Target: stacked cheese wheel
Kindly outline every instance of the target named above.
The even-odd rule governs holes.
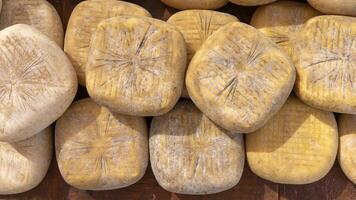
[[[310,4],[291,1],[263,0],[233,0],[229,2],[243,6],[258,6],[249,26],[230,14],[206,9],[217,9],[227,4],[228,0],[160,0],[169,6],[184,10],[174,14],[166,21],[154,19],[148,11],[137,5],[119,0],[89,0],[79,3],[71,14],[65,34],[59,17],[54,8],[45,0],[3,0],[0,18],[0,75],[0,186],[0,194],[20,193],[31,189],[40,183],[47,171],[54,149],[60,172],[65,182],[77,188],[87,190],[111,190],[125,187],[135,183],[144,175],[149,161],[158,183],[165,189],[172,192],[197,195],[217,193],[235,187],[242,175],[245,161],[256,175],[273,182],[287,184],[305,184],[314,182],[324,177],[332,167],[339,148],[339,160],[342,168],[349,179],[356,184],[356,80],[356,14],[356,0],[340,0],[336,3],[329,0],[308,0]],[[89,97],[72,103],[79,84],[87,89]],[[53,145],[51,124],[56,121]],[[149,129],[145,117],[153,117]],[[333,112],[342,113],[336,121]]]

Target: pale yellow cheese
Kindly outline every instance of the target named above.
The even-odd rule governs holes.
[[[247,6],[254,6],[263,5],[277,1],[278,0],[229,0],[230,2],[238,5]]]
[[[228,3],[228,0],[162,0],[160,1],[167,5],[174,8],[183,10],[188,9],[216,9],[222,7]]]
[[[310,5],[324,13],[328,14],[345,15],[356,16],[356,1],[354,0],[307,0]]]

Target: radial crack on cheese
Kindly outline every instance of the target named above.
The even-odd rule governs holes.
[[[63,114],[73,100],[77,90],[77,81],[74,70],[69,60],[61,49],[44,35],[35,29],[27,25],[15,25],[0,31],[0,141],[14,142],[28,138],[47,127]]]
[[[56,153],[57,160],[61,174],[67,183],[77,188],[85,190],[110,190],[125,187],[135,183],[143,176],[146,170],[148,162],[148,135],[147,126],[144,118],[121,115],[112,113],[106,108],[98,105],[88,98],[74,103],[57,122],[55,131]]]
[[[25,192],[37,186],[44,178],[48,170],[52,157],[53,150],[52,147],[53,146],[52,141],[53,140],[51,127],[50,127],[29,138],[22,141],[12,143],[0,142],[0,194],[4,195],[11,194],[15,194]]]
[[[328,14],[345,15],[356,16],[356,1],[354,0],[307,0],[309,4],[315,8],[316,9],[324,13]]]
[[[338,132],[336,122],[333,113],[319,110],[311,107],[303,103],[295,96],[291,95],[283,107],[264,127],[253,133],[246,136],[246,143],[247,161],[252,171],[257,175],[272,182],[286,184],[306,184],[314,182],[320,179],[326,175],[333,165],[336,157],[338,146]]]
[[[339,162],[342,169],[346,176],[355,184],[356,184],[356,116],[352,115],[345,114],[341,114],[339,117],[338,122],[340,138],[339,153]]]
[[[256,28],[257,28],[282,48],[285,50],[288,55],[292,56],[294,39],[302,27],[305,21],[311,18],[322,14],[305,3],[290,1],[277,1],[277,2],[263,6],[257,8],[257,9],[253,15],[250,24]]]
[[[88,57],[90,40],[92,35],[100,21],[106,19],[113,17],[125,15],[140,16],[144,16],[151,17],[150,13],[143,8],[137,5],[130,3],[122,1],[114,0],[88,0],[80,3],[75,7],[69,19],[66,33],[65,40],[64,49],[70,58],[77,73],[78,79],[81,85],[85,86],[85,65],[87,61]]]
[[[235,133],[246,133],[251,132],[261,127],[284,103],[291,91],[295,80],[295,69],[289,57],[275,44],[269,39],[253,27],[239,22],[235,22],[224,26],[209,37],[199,50],[195,54],[187,70],[186,83],[189,95],[193,101],[207,117],[224,128]]]
[[[117,17],[102,21],[93,36],[90,48],[89,58],[86,70],[87,76],[87,87],[89,94],[97,103],[109,107],[112,111],[124,114],[138,116],[154,116],[163,114],[172,109],[180,97],[184,81],[184,75],[186,67],[186,51],[184,39],[180,32],[166,22],[146,17]]]
[[[217,126],[195,107],[193,103],[188,101],[183,101],[178,103],[176,107],[167,114],[154,118],[151,125],[149,142],[150,150],[150,159],[153,172],[159,184],[165,189],[171,192],[186,194],[208,194],[220,192],[229,189],[237,184],[241,177],[244,166],[245,155],[244,151],[243,136],[239,134],[230,137],[229,132]]]
[[[229,0],[230,2],[238,5],[247,6],[256,6],[268,4],[274,2],[278,0]]]
[[[323,110],[343,113],[356,114],[356,83],[354,80],[356,76],[355,70],[356,66],[356,18],[340,16],[319,16],[311,19],[304,25],[296,39],[293,55],[293,59],[297,72],[297,79],[295,89],[298,96],[306,103],[312,106]]]
[[[63,45],[63,40],[64,34],[61,20],[56,10],[50,3],[45,0],[3,0],[2,10],[0,16],[0,30],[10,26],[17,24],[27,24],[32,26],[37,29],[59,45],[62,49]]]
[[[217,9],[221,7],[222,7],[228,3],[228,0],[159,0],[163,3],[171,7],[182,10],[189,9]]]

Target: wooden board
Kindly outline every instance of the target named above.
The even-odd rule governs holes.
[[[4,199],[35,200],[103,200],[118,200],[164,200],[168,199],[173,200],[222,200],[226,199],[259,200],[300,200],[322,200],[326,199],[351,200],[356,200],[356,186],[351,183],[345,176],[337,163],[333,167],[326,177],[315,183],[301,186],[276,184],[262,179],[253,174],[246,165],[244,171],[242,178],[238,185],[227,191],[213,195],[197,196],[181,195],[168,192],[160,187],[153,176],[151,168],[149,167],[144,177],[137,183],[127,188],[109,191],[83,191],[74,188],[65,183],[60,174],[55,159],[53,159],[48,174],[38,187],[32,190],[21,194],[15,195],[0,196],[0,200]],[[129,1],[140,5],[144,7],[156,18],[166,20],[170,16],[177,11],[164,5],[157,0],[131,0]],[[64,26],[67,24],[71,11],[81,0],[49,0],[56,8],[62,19]],[[256,7],[245,7],[229,4],[219,10],[235,15],[243,22],[248,23]],[[85,88],[80,87],[76,98],[80,99],[88,96]]]

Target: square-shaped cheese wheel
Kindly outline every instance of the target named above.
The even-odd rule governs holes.
[[[356,114],[356,83],[354,80],[356,76],[355,70],[356,66],[356,18],[341,16],[319,16],[311,19],[304,25],[296,39],[293,54],[293,58],[297,72],[297,79],[295,89],[298,96],[306,103],[314,107],[324,110],[343,113]]]
[[[165,189],[171,192],[186,194],[208,194],[220,192],[228,189],[236,185],[240,180],[244,166],[245,153],[244,150],[243,138],[241,134],[230,136],[229,132],[217,126],[195,107],[193,103],[188,101],[184,101],[177,104],[175,108],[167,114],[154,118],[151,125],[149,142],[150,150],[150,160],[153,172],[159,184]]]
[[[146,122],[144,118],[121,115],[112,113],[106,108],[98,105],[88,98],[74,103],[57,122],[55,132],[56,154],[58,165],[62,176],[67,183],[77,188],[85,190],[110,190],[125,187],[135,183],[143,176],[146,170],[148,162],[148,139]]]
[[[263,6],[258,7],[252,17],[250,24],[256,28],[257,28],[281,47],[285,50],[288,55],[292,56],[294,39],[303,25],[305,21],[311,18],[322,14],[311,7],[306,3],[290,1],[277,1],[277,2]]]
[[[261,127],[283,104],[292,90],[295,79],[295,69],[290,59],[278,46],[256,29],[248,25],[238,22],[234,22],[224,26],[210,36],[196,53],[191,62],[188,68],[186,78],[186,85],[190,96],[193,101],[204,114],[220,126],[235,133],[246,133],[251,132]]]
[[[228,0],[162,0],[160,1],[167,5],[174,8],[183,10],[188,9],[216,9],[222,7],[228,3]]]
[[[355,184],[356,184],[356,115],[341,114],[338,119],[338,124],[340,137],[339,152],[339,162],[342,169],[346,176]]]
[[[44,0],[4,0],[3,3],[0,16],[0,30],[10,26],[17,24],[27,24],[33,26],[52,40],[56,42],[62,49],[63,45],[63,29],[61,20],[56,10],[48,1]]]
[[[328,14],[345,15],[356,16],[356,1],[354,0],[307,0],[309,4],[315,8],[316,9],[324,13]]]
[[[25,192],[37,186],[44,178],[48,170],[52,158],[53,150],[53,146],[52,127],[49,127],[31,137],[21,141],[10,143],[4,142],[0,142],[0,195],[10,194],[13,194]]]
[[[0,141],[17,141],[25,139],[42,130],[47,127],[63,114],[63,112],[68,108],[75,96],[77,89],[77,81],[75,72],[69,60],[58,45],[37,30],[27,25],[15,25],[0,31]]]
[[[101,22],[94,34],[91,41],[89,57],[86,69],[87,77],[87,87],[89,95],[98,103],[109,107],[112,111],[128,115],[143,116],[153,116],[160,115],[169,111],[176,103],[181,95],[184,80],[184,76],[186,65],[186,50],[184,40],[180,32],[171,25],[162,21],[145,17],[115,17]]]
[[[150,13],[143,8],[137,5],[128,2],[115,0],[88,0],[80,3],[76,6],[71,14],[68,24],[65,37],[64,50],[70,58],[77,73],[79,83],[85,87],[85,65],[87,61],[88,57],[90,40],[92,35],[100,21],[106,19],[117,16],[126,15],[140,16],[144,16],[151,17]]]
[[[333,113],[319,110],[311,107],[303,103],[292,94],[283,107],[264,127],[253,133],[246,135],[246,144],[247,160],[251,169],[256,175],[273,182],[287,184],[305,184],[314,182],[320,179],[326,175],[333,165],[336,157],[338,145],[338,132],[336,122]]]
[[[230,2],[238,5],[247,6],[255,6],[268,4],[274,2],[278,0],[229,0]]]

